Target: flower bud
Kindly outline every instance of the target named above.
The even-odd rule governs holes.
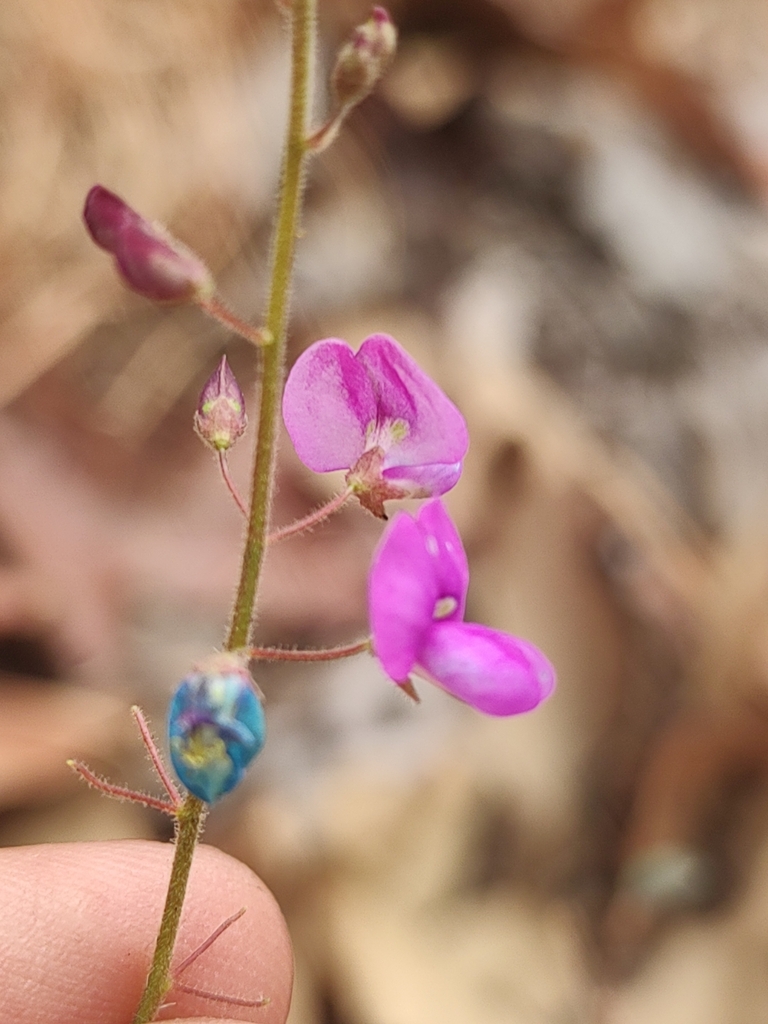
[[[397,38],[397,31],[386,10],[376,5],[372,11],[369,20],[354,30],[350,39],[340,49],[332,77],[332,83],[337,101],[341,107],[350,107],[362,101],[372,90],[382,75],[395,53]]]
[[[215,451],[220,452],[225,451],[232,447],[246,429],[247,419],[243,394],[225,356],[223,356],[217,369],[210,377],[203,388],[194,417],[194,428],[202,440]]]
[[[209,270],[200,258],[175,238],[161,225],[147,221],[116,195],[102,186],[96,185],[88,193],[83,214],[86,226],[95,243],[113,255],[119,272],[128,287],[151,300],[173,303],[180,303],[204,300],[214,294],[215,286]]]
[[[266,729],[264,713],[252,678],[241,655],[226,652],[215,656],[197,668],[180,683],[171,702],[169,713],[169,733],[171,760],[181,782],[195,796],[208,803],[212,803],[231,790],[240,782],[249,763],[263,749]]]

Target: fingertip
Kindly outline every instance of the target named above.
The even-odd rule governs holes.
[[[0,962],[3,968],[5,1018],[23,1024],[44,1019],[49,1024],[71,1024],[71,1020],[99,1020],[101,1024],[123,1024],[136,1009],[147,973],[167,887],[173,851],[172,845],[134,841],[56,845],[0,850],[0,878],[6,890],[0,904]],[[182,1020],[185,1015],[207,1013],[221,1007],[227,1016],[207,1018],[213,1021],[257,1021],[263,1024],[283,1024],[288,1014],[293,969],[292,952],[285,922],[270,891],[246,866],[211,847],[202,846],[196,851],[174,959],[178,965],[225,920],[244,906],[247,912],[183,973],[184,983],[197,989],[242,999],[270,999],[263,1007],[222,1006],[188,993],[171,991],[168,1004],[157,1019]]]

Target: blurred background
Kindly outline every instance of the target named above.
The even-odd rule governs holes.
[[[462,482],[449,499],[472,562],[470,617],[524,636],[544,648],[558,669],[559,689],[542,710],[510,721],[487,720],[423,685],[415,708],[390,686],[371,659],[327,667],[269,667],[258,674],[267,702],[271,741],[246,783],[211,814],[205,838],[257,869],[282,903],[296,945],[297,983],[290,1024],[751,1024],[768,1015],[768,6],[755,0],[404,0],[392,4],[402,43],[387,79],[313,168],[297,272],[291,355],[329,334],[357,344],[374,329],[393,333],[442,384],[468,417],[473,442]],[[259,372],[252,351],[193,310],[160,310],[124,290],[80,224],[85,192],[98,180],[205,255],[231,305],[257,320],[264,298],[269,227],[286,106],[287,45],[279,11],[264,0],[4,0],[0,23],[0,845],[170,834],[157,815],[95,796],[66,771],[64,759],[77,756],[120,783],[154,786],[127,709],[139,701],[161,731],[168,694],[190,665],[222,640],[238,570],[242,521],[190,426],[199,391],[224,350],[256,410]],[[321,528],[269,554],[257,638],[267,644],[320,645],[354,639],[366,629],[365,573],[381,524],[352,507]],[[308,473],[283,444],[274,522],[289,523],[332,494],[340,481]],[[357,0],[321,0],[317,119],[325,113],[324,83],[337,46],[369,10]],[[232,454],[233,475],[246,487],[252,432]]]

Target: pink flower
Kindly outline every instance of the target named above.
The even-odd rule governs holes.
[[[369,608],[374,650],[385,671],[399,685],[407,684],[411,672],[426,678],[460,700],[489,715],[504,716],[530,711],[550,695],[555,685],[555,671],[545,656],[532,644],[493,629],[463,621],[469,578],[466,556],[458,534],[441,500],[426,503],[414,517],[399,511],[385,533],[374,556],[369,578]]]
[[[99,184],[91,188],[86,199],[83,215],[86,226],[94,242],[112,254],[121,277],[131,289],[152,300],[171,303],[180,303],[203,300],[210,297],[215,289],[210,272],[200,258],[174,237],[161,225],[147,221],[118,196]]]
[[[286,427],[301,461],[316,473],[347,469],[347,482],[362,504],[380,518],[386,518],[383,504],[385,500],[409,497],[429,497],[445,493],[457,483],[469,442],[465,421],[456,407],[396,341],[383,333],[367,337],[356,354],[345,341],[332,338],[316,342],[299,357],[288,376],[283,397],[283,414]]]

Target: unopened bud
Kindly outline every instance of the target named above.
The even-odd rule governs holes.
[[[97,184],[88,193],[83,214],[87,228],[95,243],[113,255],[121,277],[131,289],[154,301],[177,303],[191,302],[208,298],[214,293],[215,287],[210,271],[199,257],[176,239],[161,225],[147,221],[115,194]]]
[[[247,419],[243,394],[224,355],[217,369],[210,377],[202,390],[194,419],[194,427],[201,439],[215,451],[225,451],[232,447],[246,429]]]
[[[332,78],[332,82],[337,101],[341,107],[351,107],[362,101],[372,90],[382,75],[395,53],[397,38],[397,31],[386,10],[376,5],[372,11],[369,20],[355,29],[350,39],[340,48]]]

